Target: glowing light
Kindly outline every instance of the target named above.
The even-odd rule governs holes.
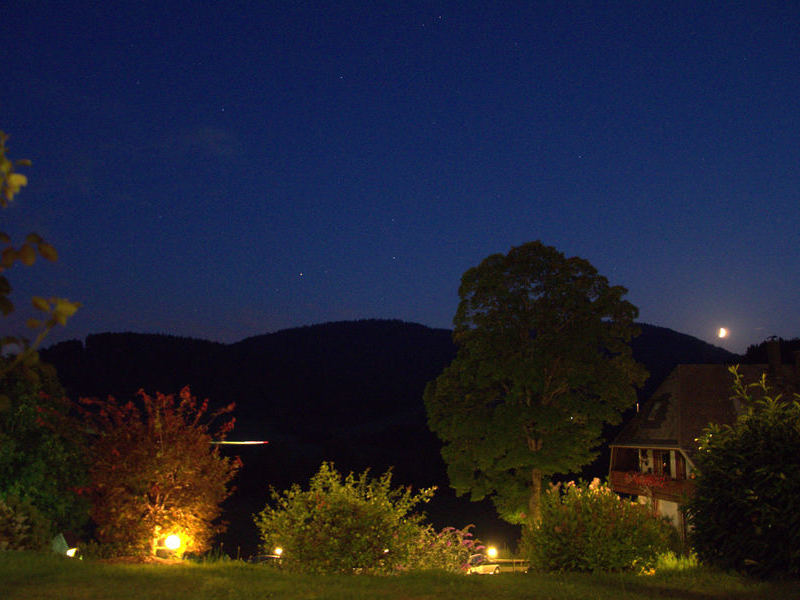
[[[724,327],[720,327],[717,334],[720,339],[728,337],[729,333],[728,329]]]
[[[74,547],[76,548],[70,548],[66,551],[66,555],[69,557],[74,558],[77,552],[78,548]]]
[[[165,540],[164,544],[166,548],[173,551],[178,549],[181,545],[181,538],[177,535],[173,534],[168,536]]]
[[[226,445],[251,445],[268,444],[268,441],[256,441],[250,440],[252,441],[212,441],[211,444]]]
[[[281,556],[283,552],[283,549],[280,547],[276,547],[273,552],[276,556]]]
[[[487,556],[490,558],[496,558],[498,553],[497,548],[493,546],[491,546],[487,548]]]

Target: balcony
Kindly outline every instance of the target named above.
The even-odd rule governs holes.
[[[612,490],[618,493],[624,493],[634,495],[647,495],[652,494],[655,498],[682,503],[688,497],[694,493],[695,485],[694,481],[690,479],[680,480],[654,474],[647,474],[636,471],[610,471],[609,480]]]

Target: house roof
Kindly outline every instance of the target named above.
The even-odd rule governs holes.
[[[738,399],[731,398],[733,378],[726,365],[701,364],[697,365],[678,365],[641,407],[635,417],[624,426],[611,445],[624,447],[681,448],[691,459],[697,448],[696,440],[709,423],[732,424],[743,409]],[[778,371],[770,371],[768,364],[751,365],[740,365],[739,371],[746,383],[759,381],[762,373],[768,373],[768,385],[784,393],[797,390],[798,373],[791,365],[780,365]]]

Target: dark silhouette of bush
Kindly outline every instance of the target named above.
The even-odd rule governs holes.
[[[781,575],[800,576],[800,514],[797,503],[800,496],[800,395],[795,394],[793,399],[785,399],[779,395],[773,396],[765,378],[756,384],[744,385],[734,366],[734,394],[747,409],[733,426],[710,426],[700,440],[700,448],[695,462],[699,469],[695,495],[687,507],[693,526],[691,541],[700,561],[725,569],[731,569],[762,577]],[[763,393],[760,399],[753,398]]]

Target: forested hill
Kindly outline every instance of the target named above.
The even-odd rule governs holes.
[[[269,439],[269,446],[236,447],[246,466],[237,481],[239,491],[230,501],[226,514],[238,544],[255,545],[250,515],[263,508],[268,484],[282,490],[294,482],[306,482],[324,460],[332,460],[342,471],[370,469],[376,474],[394,466],[395,482],[419,486],[438,485],[441,489],[427,510],[436,524],[460,526],[473,522],[481,528],[501,529],[490,503],[475,504],[455,497],[447,488],[446,470],[439,454],[440,443],[427,429],[422,396],[424,387],[448,365],[455,354],[451,331],[391,320],[368,320],[321,324],[252,337],[230,345],[172,336],[109,332],[87,337],[85,344],[78,341],[63,342],[41,351],[41,358],[57,368],[60,380],[71,397],[112,395],[126,400],[139,389],[172,393],[189,384],[195,396],[209,398],[212,408],[235,402],[236,425],[230,439]],[[664,328],[642,325],[642,333],[633,343],[634,355],[653,374],[641,394],[648,395],[677,363],[727,362],[739,357],[689,336]],[[601,457],[594,469],[601,475],[608,470]]]
[[[392,320],[363,320],[312,325],[253,337],[231,344],[156,334],[108,333],[87,336],[85,344],[78,341],[62,342],[41,351],[41,359],[57,367],[61,381],[70,395],[127,397],[139,390],[173,392],[188,384],[198,396],[209,397],[215,405],[235,401],[241,409],[252,408],[264,417],[289,418],[295,427],[297,407],[309,418],[309,410],[338,422],[340,414],[363,421],[392,414],[418,412],[425,383],[436,377],[455,355],[450,331]],[[717,363],[739,360],[738,356],[688,335],[665,328],[641,324],[642,333],[632,343],[635,358],[646,366],[651,375],[644,391],[652,390],[677,363]],[[279,428],[287,422],[276,422]]]
[[[237,402],[237,433],[257,433],[253,429],[309,434],[398,415],[422,417],[422,390],[455,356],[450,331],[390,320],[370,320],[332,323],[292,329],[254,337],[228,345],[193,339],[158,335],[122,333],[90,335],[84,345],[77,341],[63,342],[40,352],[43,360],[57,367],[60,380],[71,396],[114,396],[125,399],[142,387],[149,392],[175,392],[188,384],[196,395],[209,398],[214,406]]]

